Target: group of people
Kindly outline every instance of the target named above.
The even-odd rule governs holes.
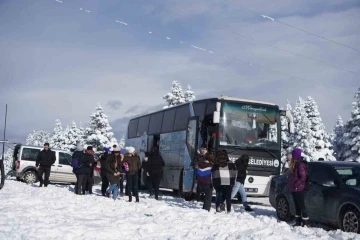
[[[225,210],[225,206],[224,202],[226,202],[226,207],[227,213],[231,213],[231,200],[238,192],[241,196],[243,205],[246,211],[253,211],[248,203],[244,185],[247,173],[247,169],[249,161],[249,156],[245,154],[238,159],[234,163],[230,161],[226,150],[221,150],[217,152],[216,160],[213,154],[207,151],[206,145],[202,145],[198,156],[194,164],[196,169],[197,189],[198,201],[201,195],[204,195],[204,200],[203,209],[210,211],[211,207],[212,194],[214,187],[216,192],[216,212],[220,212]]]

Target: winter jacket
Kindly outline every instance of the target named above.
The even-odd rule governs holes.
[[[81,168],[80,166],[81,171],[79,171],[83,174],[91,174],[91,171],[93,171],[93,164],[95,164],[95,161],[94,156],[88,153],[84,153],[81,158],[80,160]]]
[[[159,153],[151,153],[149,157],[149,159],[147,165],[147,171],[151,177],[151,175],[159,174],[162,174],[163,170],[163,168],[165,165],[165,163],[162,157]]]
[[[41,151],[38,154],[36,162],[36,167],[42,166],[45,167],[50,167],[55,163],[56,159],[55,152],[50,150],[50,149],[46,151],[45,149]]]
[[[196,172],[197,180],[197,184],[200,185],[211,185],[211,172],[213,165],[213,164],[204,158],[197,164]]]
[[[119,184],[120,178],[120,173],[118,176],[114,176],[114,173],[118,173],[121,172],[122,163],[121,160],[121,156],[117,157],[113,154],[109,154],[107,158],[105,168],[107,172],[107,176],[110,183],[111,184]]]
[[[80,161],[83,154],[84,154],[83,151],[75,151],[72,156],[72,159],[78,159]],[[80,174],[81,172],[81,165],[79,168],[75,169],[73,169],[73,173],[76,174]]]
[[[138,174],[138,173],[141,168],[141,162],[139,157],[136,153],[134,156],[130,156],[128,153],[127,155],[125,155],[123,162],[125,162],[127,163],[129,167],[129,171],[127,173],[131,175]]]
[[[192,162],[192,166],[196,167],[198,163],[204,160],[205,159],[206,159],[211,162],[214,162],[213,154],[210,153],[212,152],[207,152],[207,153],[203,155],[199,153],[196,156],[193,163]]]
[[[235,185],[235,181],[237,177],[237,170],[235,164],[229,161],[225,167],[221,167],[217,164],[214,164],[213,168],[212,169],[212,179],[213,185],[214,187],[225,186],[231,186]]]
[[[100,161],[101,169],[101,174],[107,174],[106,165],[107,160],[109,156],[110,155],[106,152],[104,153],[103,153],[99,160]]]
[[[235,161],[235,165],[237,169],[237,176],[236,181],[239,182],[244,185],[245,179],[246,179],[248,163],[244,162],[245,161],[240,158]]]
[[[307,177],[307,162],[303,160],[301,160],[296,162],[294,168],[292,172],[290,171],[289,170],[289,175],[287,185],[289,191],[292,192],[300,192],[305,190]]]

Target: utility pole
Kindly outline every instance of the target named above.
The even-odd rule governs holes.
[[[5,147],[5,143],[9,142],[5,140],[6,138],[6,133],[7,117],[7,105],[6,103],[5,116],[5,121],[4,130],[3,141],[1,141],[3,145],[2,160],[0,162],[1,174],[0,185],[0,189],[2,189],[4,185],[5,181],[5,176],[4,161]]]

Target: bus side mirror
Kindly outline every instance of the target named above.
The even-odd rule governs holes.
[[[216,111],[214,111],[213,118],[213,123],[217,124],[220,123],[220,116],[221,102],[217,102],[216,105]]]
[[[295,127],[293,122],[291,122],[290,121],[289,126],[288,130],[289,128],[289,133],[293,134],[295,131]]]

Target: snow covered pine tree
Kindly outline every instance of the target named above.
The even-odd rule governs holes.
[[[77,144],[81,142],[81,134],[80,129],[79,129],[74,121],[73,120],[70,128],[68,125],[64,132],[65,141],[65,145],[64,149],[69,151],[75,149],[77,145]]]
[[[332,148],[332,144],[329,141],[329,137],[325,130],[325,127],[320,116],[317,104],[313,98],[309,96],[306,101],[304,107],[308,118],[311,124],[311,137],[312,135],[311,141],[312,141],[311,145],[316,146],[314,147],[318,149],[314,151],[311,156],[313,161],[315,161],[322,157],[324,160],[333,161],[337,160],[333,155],[333,151],[329,149]]]
[[[344,160],[347,161],[356,161],[360,162],[360,88],[356,91],[355,96],[355,100],[352,104],[352,108],[351,117],[347,123],[345,127],[344,139],[343,140],[345,147],[346,152],[344,154]]]
[[[196,98],[195,93],[196,92],[192,91],[192,89],[190,85],[188,85],[184,95],[185,99],[185,102],[191,102],[195,100]]]
[[[333,131],[334,136],[332,140],[333,147],[335,158],[336,156],[337,160],[341,160],[341,158],[343,154],[344,144],[342,140],[344,133],[344,126],[343,121],[340,115],[338,115],[336,123],[334,128]]]
[[[305,102],[300,96],[297,102],[296,106],[293,112],[295,128],[295,132],[292,137],[291,140],[293,143],[293,148],[301,148],[303,157],[308,161],[312,160],[312,155],[315,149],[314,142],[312,139],[312,136],[311,123],[307,116],[307,114],[305,110]]]
[[[105,147],[112,147],[115,143],[117,146],[117,142],[115,138],[108,120],[108,117],[104,112],[99,103],[98,105],[95,109],[95,113],[93,113],[90,117],[89,127],[85,129],[86,143],[87,144],[93,146],[97,151],[101,151]]]
[[[39,130],[34,130],[33,132],[28,135],[26,141],[26,145],[39,146],[43,147],[44,143],[49,142],[51,138],[49,133],[47,131]]]
[[[55,126],[53,134],[50,141],[50,148],[63,149],[65,148],[65,138],[64,133],[62,127],[61,121],[58,118],[55,122]]]
[[[285,117],[281,117],[281,157],[282,167],[286,162],[287,158],[287,154],[291,152],[291,148],[292,144],[291,139],[292,136],[290,134],[288,130],[289,126],[288,127],[289,123],[287,117],[283,116]],[[292,112],[292,108],[290,102],[289,104],[289,100],[286,106],[286,110]]]
[[[171,107],[185,103],[185,97],[181,84],[177,81],[173,81],[172,84],[171,93],[168,93],[162,98],[165,99],[168,105],[163,108],[166,108]]]

